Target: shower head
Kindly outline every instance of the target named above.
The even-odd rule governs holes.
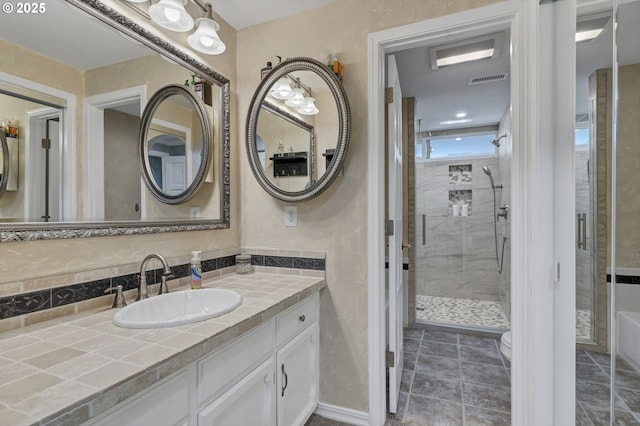
[[[489,177],[492,189],[500,188],[503,186],[499,185],[497,187],[494,183],[494,181],[492,173],[488,166],[484,166],[483,168],[483,172]]]
[[[500,146],[500,140],[507,137],[507,135],[506,133],[502,135],[495,139],[493,139],[489,142],[499,148]]]

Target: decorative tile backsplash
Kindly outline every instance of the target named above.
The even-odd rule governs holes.
[[[0,320],[16,317],[22,315],[30,314],[105,296],[104,290],[112,286],[122,285],[124,291],[137,289],[138,283],[138,272],[116,276],[34,291],[0,297]],[[302,274],[304,270],[325,272],[325,262],[324,253],[316,252],[308,252],[309,257],[304,256],[305,252],[299,252],[271,250],[256,250],[244,251],[251,252],[253,265],[267,269],[271,267],[279,268],[279,271],[288,270]],[[202,260],[202,273],[222,270],[235,266],[235,254]],[[172,276],[170,280],[188,277],[190,273],[190,263],[171,265]],[[146,270],[146,278],[149,285],[159,283],[162,275],[163,269]]]

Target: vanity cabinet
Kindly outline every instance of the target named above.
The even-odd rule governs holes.
[[[302,426],[317,406],[319,365],[318,352],[318,295],[317,293],[177,372],[161,382],[122,403],[88,423],[92,425],[120,425],[241,426]]]

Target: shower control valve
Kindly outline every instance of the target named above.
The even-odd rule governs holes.
[[[502,205],[504,206],[499,207],[499,211],[500,210],[497,214],[497,217],[498,219],[502,217],[503,218],[506,220],[508,218],[508,214],[509,206],[506,204]]]

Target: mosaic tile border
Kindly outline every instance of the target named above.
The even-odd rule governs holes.
[[[138,273],[121,275],[46,289],[5,296],[0,298],[0,320],[6,319],[51,309],[105,296],[104,290],[112,286],[122,285],[124,291],[137,289],[138,283]],[[252,254],[252,265],[258,266],[317,271],[325,271],[326,263],[324,258],[276,255],[264,255]],[[236,266],[235,257],[239,253],[220,257],[202,260],[202,272],[206,273]],[[188,277],[190,273],[190,263],[171,265],[172,279],[178,279]],[[146,271],[147,284],[151,285],[159,283],[162,275],[163,270],[160,268]]]
[[[640,285],[640,276],[636,275],[618,275],[617,273],[616,278],[616,284],[625,284]],[[611,283],[611,274],[607,274],[606,278],[607,282],[607,283]]]

